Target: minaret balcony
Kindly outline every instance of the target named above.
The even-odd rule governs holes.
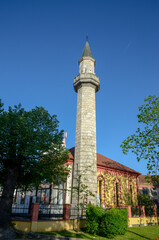
[[[73,83],[75,91],[77,92],[80,87],[85,84],[90,85],[91,85],[96,88],[95,89],[96,92],[99,91],[100,84],[99,77],[98,78],[95,74],[91,73],[80,73],[79,75],[74,78],[74,83]]]

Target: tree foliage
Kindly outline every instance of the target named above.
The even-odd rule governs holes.
[[[149,195],[143,194],[138,194],[138,197],[137,195],[139,205],[142,206],[148,207],[153,206],[155,205],[154,201],[151,199]]]
[[[63,137],[63,131],[58,131],[58,122],[55,115],[51,116],[43,107],[37,107],[29,111],[25,111],[20,105],[8,108],[8,111],[4,111],[2,102],[0,100],[0,184],[3,188],[2,199],[0,203],[0,212],[2,215],[6,212],[1,213],[2,207],[4,211],[11,208],[12,200],[15,187],[16,188],[23,188],[27,189],[33,187],[37,188],[43,182],[54,182],[58,179],[65,179],[68,173],[68,169],[65,163],[68,158],[68,152],[64,147],[62,143]],[[8,206],[4,203],[8,203]]]
[[[120,209],[114,208],[107,210],[109,209],[106,210],[101,207],[97,206],[89,205],[86,212],[86,231],[89,233],[94,234],[98,234],[103,236],[107,238],[113,238],[118,235],[123,235],[126,233],[128,226],[128,216],[127,209]]]
[[[145,208],[145,215],[148,216],[152,216],[154,214],[153,211],[153,206],[155,206],[155,203],[153,199],[150,199],[152,198],[148,195],[144,194],[138,194],[138,202],[140,206],[144,206]]]
[[[151,174],[157,174],[159,169],[159,97],[149,95],[145,100],[144,99],[145,103],[139,107],[138,122],[141,123],[141,128],[138,128],[136,132],[130,136],[129,136],[122,142],[121,146],[124,154],[127,154],[129,150],[136,154],[138,162],[142,159],[146,159],[148,161],[147,164],[148,173]]]
[[[101,228],[100,230],[101,226],[102,219],[105,213],[105,209],[104,208],[97,205],[96,206],[92,205],[88,205],[86,212],[86,227],[87,225],[86,230],[87,232],[93,234],[100,234]]]
[[[113,208],[111,209],[106,211],[102,219],[101,225],[101,229],[102,235],[106,236],[108,238],[113,238],[118,235],[123,235],[126,233],[128,226],[128,216],[127,209],[123,209]]]

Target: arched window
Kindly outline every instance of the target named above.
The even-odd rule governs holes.
[[[102,204],[102,180],[99,180],[99,193],[100,205]]]
[[[133,204],[133,200],[132,196],[133,192],[132,188],[132,184],[130,184],[130,204],[132,205]]]
[[[115,186],[116,194],[116,206],[119,206],[119,183],[117,181]]]

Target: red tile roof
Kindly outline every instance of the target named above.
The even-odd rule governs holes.
[[[142,174],[138,172],[117,162],[102,155],[98,153],[97,154],[97,166],[101,166],[113,169],[129,172],[134,173],[139,175]],[[74,147],[68,150],[70,151],[70,152],[73,157],[74,157],[75,148]]]
[[[147,175],[140,175],[139,178],[139,184],[144,183],[146,183],[145,178]]]
[[[158,176],[152,175],[140,175],[139,178],[139,184],[150,184],[159,185],[159,181]],[[144,179],[147,177],[150,177],[148,179]]]

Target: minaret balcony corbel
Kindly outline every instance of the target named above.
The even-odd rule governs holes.
[[[87,85],[89,84],[93,86],[94,88],[95,86],[95,90],[96,92],[99,91],[100,84],[99,77],[98,78],[95,74],[91,73],[80,73],[79,75],[74,78],[74,83],[73,83],[75,91],[77,92],[80,87],[84,84],[88,84]]]

